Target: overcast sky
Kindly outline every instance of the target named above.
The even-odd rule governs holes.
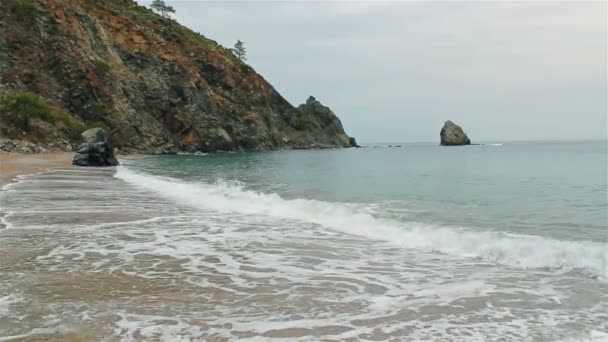
[[[606,2],[413,2],[375,2],[210,1],[183,1],[165,1],[174,7],[178,22],[226,46],[232,46],[238,38],[245,42],[249,63],[295,106],[312,94],[339,115],[348,133],[362,142],[399,142],[436,141],[444,121],[449,119],[461,125],[473,141],[589,139],[607,139],[607,6]]]

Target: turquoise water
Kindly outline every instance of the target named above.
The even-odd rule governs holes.
[[[265,153],[232,153],[211,155],[169,156],[144,159],[129,165],[133,169],[152,174],[172,177],[190,182],[214,183],[219,182],[238,182],[244,189],[277,194],[286,199],[302,198],[333,202],[378,204],[378,216],[431,224],[468,227],[472,229],[527,234],[566,240],[608,241],[607,180],[608,151],[606,142],[532,143],[517,143],[447,148],[429,144],[405,145],[401,148],[373,147],[359,149],[308,151],[288,151]]]
[[[125,161],[117,168],[70,168],[24,177],[0,191],[0,212],[7,229],[0,231],[0,339],[36,338],[123,341],[230,340],[249,341],[537,341],[541,342],[608,341],[608,289],[607,142],[562,143],[511,143],[462,147],[442,147],[431,144],[406,144],[399,148],[375,147],[336,150],[160,156]]]

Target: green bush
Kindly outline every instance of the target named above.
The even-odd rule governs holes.
[[[29,123],[30,119],[36,119],[56,125],[60,124],[72,139],[78,139],[80,135],[86,128],[99,127],[107,128],[106,124],[95,122],[88,122],[84,125],[76,121],[64,114],[56,111],[37,95],[32,93],[24,92],[22,93],[16,93],[8,94],[0,100],[0,115],[8,119],[11,124],[17,128],[24,131],[29,131]]]
[[[84,131],[83,126],[83,125],[77,122],[67,119],[69,120],[61,121],[65,126],[65,129],[72,140],[76,140],[80,139],[80,134]]]
[[[264,119],[265,123],[269,126],[271,125],[274,114],[272,111],[267,111],[266,113],[265,111]]]
[[[56,112],[47,104],[41,100],[39,96],[31,93],[16,93],[5,96],[0,102],[0,112],[5,116],[11,120],[14,125],[22,129],[28,129],[28,122],[30,118],[37,118],[44,121],[53,123],[57,121],[62,121],[60,115]]]
[[[93,63],[95,67],[95,70],[98,76],[102,77],[106,75],[110,72],[112,68],[111,65],[103,60],[95,60]]]
[[[104,103],[96,101],[94,101],[89,103],[89,109],[92,114],[97,117],[104,117],[110,113],[109,109]]]
[[[300,113],[297,118],[295,124],[294,128],[298,130],[307,130],[311,129],[313,125],[312,124],[310,120],[304,114]]]
[[[20,0],[15,9],[15,13],[19,16],[20,19],[26,22],[31,23],[41,14],[35,5],[33,0]]]
[[[58,33],[58,26],[59,26],[56,20],[54,19],[50,19],[46,24],[45,29],[48,35],[54,35]]]

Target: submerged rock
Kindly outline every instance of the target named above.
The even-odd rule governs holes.
[[[84,166],[114,166],[119,164],[114,154],[114,148],[110,142],[107,134],[103,128],[94,128],[81,133],[84,141],[79,147],[73,161],[73,165]]]
[[[462,128],[451,121],[447,120],[441,130],[440,135],[441,140],[440,144],[444,146],[467,145],[471,144],[470,140]]]

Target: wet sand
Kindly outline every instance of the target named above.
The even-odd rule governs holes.
[[[19,175],[24,175],[43,172],[56,168],[65,167],[70,167],[74,153],[70,152],[60,152],[56,153],[34,154],[5,153],[0,155],[0,188],[13,181]]]
[[[34,174],[46,172],[50,170],[61,168],[71,168],[74,152],[52,152],[54,153],[34,154],[8,153],[0,153],[0,191],[8,184],[17,180],[17,176]],[[121,159],[133,159],[145,157],[144,155],[136,154],[118,155],[117,157]],[[0,209],[0,231],[5,227],[1,219],[4,214]]]
[[[53,152],[55,153],[33,154],[7,153],[0,153],[0,189],[15,180],[18,175],[26,175],[44,172],[54,169],[61,168],[72,167],[72,161],[74,156],[74,152]],[[143,158],[145,155],[137,154],[130,154],[128,155],[116,155],[120,159],[134,159]]]

